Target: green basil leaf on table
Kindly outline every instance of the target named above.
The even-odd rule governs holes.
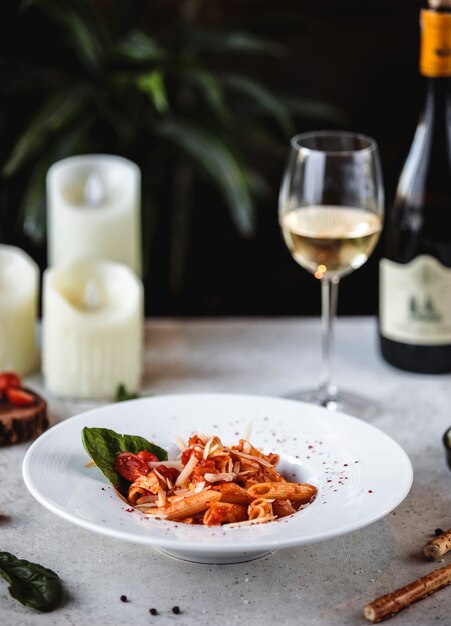
[[[22,560],[7,552],[0,552],[0,577],[3,577],[9,585],[9,594],[24,605],[42,612],[48,612],[53,610],[58,607],[62,600],[64,593],[61,581],[56,573],[38,564],[30,562],[26,560]]]
[[[138,394],[133,392],[129,392],[124,384],[119,384],[116,390],[115,401],[116,402],[128,401],[129,400],[136,399],[140,396]]]
[[[85,427],[82,432],[82,441],[86,451],[94,462],[116,489],[122,493],[126,492],[129,483],[118,474],[114,467],[115,459],[120,453],[125,452],[137,453],[145,450],[151,452],[161,461],[167,460],[167,451],[139,436],[119,434],[110,429]]]

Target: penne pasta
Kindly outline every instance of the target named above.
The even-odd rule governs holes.
[[[249,505],[253,498],[247,492],[244,488],[234,483],[228,483],[212,487],[213,489],[219,491],[221,494],[221,502],[235,504]]]
[[[144,496],[148,496],[157,494],[160,487],[160,483],[158,478],[152,470],[146,476],[142,476],[133,482],[129,489],[128,498],[131,504],[135,504],[140,499]]]
[[[221,502],[213,502],[206,511],[203,517],[203,523],[206,525],[219,525],[229,523],[235,523],[248,519],[247,510],[246,506],[236,504]]]
[[[165,515],[165,519],[174,520],[179,520],[184,518],[191,517],[197,513],[204,511],[214,502],[220,500],[221,494],[212,490],[202,492],[189,495],[182,499],[175,502],[171,502],[164,507],[150,508],[146,513],[153,516]]]
[[[258,498],[253,500],[249,506],[247,511],[249,520],[261,519],[273,516],[273,512],[272,503],[268,499],[264,498]]]
[[[219,438],[198,432],[188,440],[187,446],[178,438],[179,446],[182,450],[179,461],[158,462],[151,460],[147,462],[141,461],[148,453],[124,453],[131,459],[129,468],[122,452],[120,467],[124,472],[122,479],[135,478],[129,485],[127,503],[154,518],[191,524],[202,524],[207,526],[226,525],[231,528],[259,523],[264,523],[297,513],[315,498],[317,490],[313,485],[288,482],[276,469],[280,456],[275,453],[264,454],[244,438],[235,446],[225,447]],[[139,474],[147,469],[147,474]]]
[[[313,485],[307,484],[267,482],[254,485],[248,489],[248,493],[255,498],[263,498],[287,500],[302,504],[310,502],[316,495],[317,489]]]

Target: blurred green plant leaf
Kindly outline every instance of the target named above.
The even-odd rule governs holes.
[[[243,168],[243,175],[250,190],[253,195],[259,197],[263,196],[267,194],[272,190],[266,179],[254,168]]]
[[[39,8],[61,28],[60,37],[67,42],[88,70],[99,72],[102,68],[110,43],[110,38],[105,23],[101,18],[95,7],[94,3],[83,0],[65,0],[61,2],[53,0],[33,0],[32,4]]]
[[[329,121],[338,124],[347,124],[351,121],[349,114],[343,110],[319,99],[304,97],[296,97],[281,95],[278,99],[291,115],[311,120]]]
[[[236,225],[242,235],[247,236],[251,235],[254,229],[255,211],[248,184],[241,165],[236,157],[225,143],[216,135],[196,126],[184,122],[167,120],[155,127],[155,132],[176,145],[185,155],[194,160],[201,169],[214,181],[221,192],[230,210]]]
[[[142,31],[133,31],[118,43],[115,48],[115,56],[121,59],[136,62],[143,62],[150,63],[164,59],[167,56],[165,51],[160,46],[157,41],[150,37]]]
[[[227,124],[231,122],[231,115],[225,105],[222,86],[218,79],[209,71],[201,67],[184,68],[182,78],[192,83],[199,88],[206,102],[214,113],[219,117],[221,121]]]
[[[285,54],[285,48],[279,44],[246,32],[205,29],[197,27],[189,30],[186,34],[186,40],[189,45],[205,51],[212,51],[221,53],[235,52],[239,53],[262,54],[278,57],[283,57]]]
[[[237,91],[253,100],[264,110],[276,119],[284,133],[289,134],[293,132],[293,123],[288,108],[276,97],[267,89],[262,85],[256,81],[244,76],[233,74],[222,75],[222,82],[230,89]]]
[[[169,104],[163,75],[160,70],[155,69],[151,72],[138,77],[136,83],[139,89],[149,97],[155,108],[160,113],[165,113],[169,108]]]
[[[277,139],[274,135],[268,128],[266,124],[260,123],[254,120],[253,124],[248,126],[246,134],[242,139],[243,144],[249,148],[253,152],[260,154],[266,154],[272,159],[285,160],[287,152],[287,143],[285,139]]]
[[[71,123],[79,119],[84,107],[85,90],[72,88],[58,92],[50,98],[44,106],[37,114],[19,138],[10,156],[3,169],[3,175],[7,177],[12,175],[29,160],[34,157],[43,149],[54,134],[61,131]]]

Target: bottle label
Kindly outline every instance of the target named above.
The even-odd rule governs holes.
[[[422,32],[422,36],[420,56],[420,73],[425,76],[430,77],[438,77],[451,76],[451,14],[438,12],[431,10],[425,9],[421,11],[420,22]]]
[[[383,258],[380,263],[380,326],[382,337],[396,341],[416,345],[438,345],[451,344],[451,269],[444,266],[436,259],[428,255],[420,255],[408,264],[399,264]]]

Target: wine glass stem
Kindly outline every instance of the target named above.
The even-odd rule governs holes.
[[[334,345],[334,330],[338,296],[339,276],[333,276],[332,278],[321,278],[322,298],[322,376],[319,391],[322,398],[323,396],[325,405],[337,395],[337,388],[334,382],[332,373],[333,369]]]

